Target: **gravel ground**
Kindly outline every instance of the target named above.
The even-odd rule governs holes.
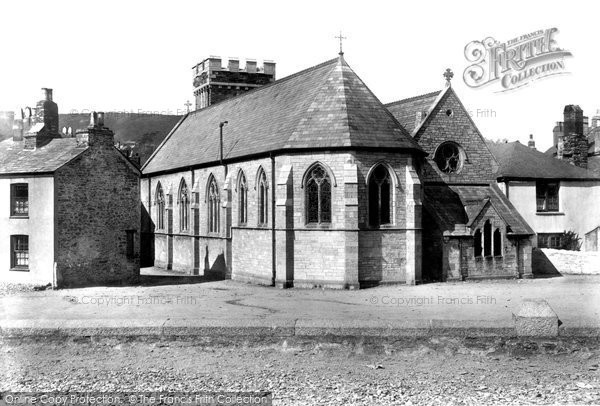
[[[40,285],[30,284],[12,283],[0,282],[0,297],[5,296],[13,295],[17,295],[23,293],[46,290],[51,290],[51,285]]]
[[[126,342],[108,339],[97,341],[85,339],[79,341],[27,342],[3,341],[1,347],[0,391],[124,391],[272,391],[275,405],[343,405],[452,404],[600,404],[600,343],[550,342],[516,344],[489,340],[471,343],[467,340],[447,339],[432,339],[421,342],[399,342],[377,346],[355,343],[282,342],[262,345],[243,343],[224,346],[198,341],[184,341]]]

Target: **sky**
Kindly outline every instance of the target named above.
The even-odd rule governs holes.
[[[485,138],[516,140],[526,143],[530,134],[534,135],[539,150],[545,150],[552,145],[552,129],[556,121],[560,121],[565,104],[579,104],[590,119],[600,107],[600,86],[597,73],[600,60],[595,28],[600,17],[600,5],[594,2],[570,1],[435,2],[365,1],[197,1],[45,1],[31,0],[26,3],[10,0],[3,3],[0,33],[4,46],[4,57],[0,69],[0,111],[34,105],[41,95],[41,87],[51,87],[61,113],[95,110],[108,111],[183,113],[187,99],[193,102],[192,66],[209,56],[233,57],[275,60],[278,79],[338,56],[339,44],[335,37],[341,30],[346,38],[343,43],[345,60],[381,101],[385,103],[441,89],[444,85],[443,73],[447,67],[454,71],[452,85]],[[558,46],[573,53],[563,61],[568,74],[552,76],[510,92],[497,93],[498,86],[471,88],[464,83],[463,73],[470,64],[465,57],[465,46],[472,41],[492,37],[501,43],[525,34],[554,27],[558,29],[555,39]]]

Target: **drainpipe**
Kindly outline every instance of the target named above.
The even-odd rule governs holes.
[[[219,126],[220,132],[220,163],[223,167],[223,129],[224,125],[228,124],[228,121],[222,121],[224,122],[220,122]],[[224,169],[225,173],[225,178],[227,175],[227,169],[226,165]]]
[[[275,286],[276,276],[276,234],[275,225],[276,215],[276,211],[275,202],[276,204],[275,191],[276,187],[275,180],[275,159],[272,152],[270,153],[271,165],[271,211],[272,219],[271,223],[272,253],[272,286]]]
[[[521,279],[522,279],[523,275],[522,268],[522,264],[521,266],[522,261],[520,253],[520,238],[517,238],[516,241],[516,256],[517,264],[518,278]]]

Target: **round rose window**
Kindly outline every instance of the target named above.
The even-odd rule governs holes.
[[[463,153],[459,145],[455,143],[451,142],[447,142],[442,144],[437,148],[434,159],[438,167],[442,172],[447,173],[457,173],[461,170],[463,162]]]

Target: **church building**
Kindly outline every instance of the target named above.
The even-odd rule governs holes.
[[[198,110],[184,116],[142,168],[142,251],[150,254],[145,263],[190,274],[205,275],[283,287],[359,288],[394,283],[416,284],[428,280],[460,280],[485,277],[530,277],[532,231],[496,186],[493,174],[498,165],[474,124],[449,84],[439,92],[383,105],[355,73],[341,56],[279,80],[274,80],[274,64],[264,68],[273,78],[254,78],[255,62],[243,70],[236,64],[224,68],[214,61],[194,70]],[[224,78],[210,83],[196,77]],[[212,95],[218,95],[218,102],[213,102]]]

